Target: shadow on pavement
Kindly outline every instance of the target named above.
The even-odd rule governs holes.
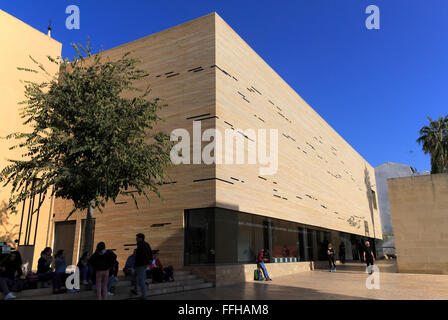
[[[200,290],[176,294],[170,294],[161,296],[157,296],[150,298],[156,300],[369,300],[365,298],[347,295],[335,294],[328,293],[312,289],[293,286],[277,285],[272,281],[268,284],[256,283],[247,283]]]

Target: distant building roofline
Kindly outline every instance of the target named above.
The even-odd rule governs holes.
[[[404,164],[397,163],[393,162],[386,162],[384,163],[374,167],[375,168],[387,165],[394,165],[406,167],[411,168],[412,171],[412,166]]]

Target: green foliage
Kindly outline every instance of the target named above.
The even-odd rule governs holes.
[[[420,136],[417,140],[418,143],[422,145],[422,148],[425,154],[431,154],[431,173],[435,174],[438,173],[442,173],[448,170],[448,116],[443,117],[439,115],[439,119],[434,121],[428,116],[428,119],[430,123],[429,126],[423,126],[420,131]]]
[[[112,61],[104,57],[102,53],[92,55],[92,48],[87,41],[87,46],[73,45],[77,53],[76,58],[63,60],[48,57],[49,61],[58,65],[61,71],[52,78],[42,65],[33,59],[38,70],[19,68],[24,71],[36,73],[44,73],[50,79],[44,83],[25,82],[25,94],[26,98],[21,115],[31,132],[22,132],[9,134],[6,139],[16,139],[21,141],[11,149],[20,148],[23,152],[23,160],[9,160],[10,164],[0,172],[0,184],[13,186],[8,208],[15,212],[18,205],[25,199],[41,193],[46,195],[50,192],[57,197],[73,201],[75,210],[86,209],[91,206],[101,209],[108,200],[115,201],[119,194],[132,196],[137,206],[135,195],[144,195],[149,202],[151,191],[159,196],[158,187],[163,181],[165,168],[169,167],[171,143],[167,134],[160,132],[153,132],[154,125],[160,120],[156,112],[165,105],[159,104],[159,99],[149,99],[150,87],[144,90],[137,88],[136,81],[141,80],[146,72],[135,67],[139,60],[131,58],[129,52],[117,60]],[[42,182],[31,187],[31,181],[37,178]]]

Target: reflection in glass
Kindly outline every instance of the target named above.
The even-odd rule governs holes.
[[[202,209],[185,210],[185,244],[184,261],[185,265],[205,265],[246,264],[255,263],[257,256],[261,249],[265,249],[265,257],[269,262],[278,263],[308,261],[327,260],[327,251],[328,243],[332,243],[334,248],[339,248],[339,243],[344,242],[346,249],[346,260],[359,259],[360,246],[367,238],[351,234],[327,230],[322,228],[307,226],[297,223],[220,208],[206,208]]]

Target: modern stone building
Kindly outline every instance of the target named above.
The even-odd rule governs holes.
[[[96,212],[94,242],[105,241],[108,248],[116,250],[121,267],[135,245],[135,233],[144,232],[154,249],[159,249],[162,262],[177,269],[191,269],[222,285],[224,280],[240,281],[253,276],[253,264],[257,253],[263,248],[269,251],[271,269],[283,274],[309,269],[312,261],[326,259],[326,247],[329,242],[333,243],[337,252],[340,242],[345,243],[348,260],[359,258],[360,242],[365,239],[382,239],[382,232],[376,194],[374,169],[333,129],[216,14],[214,13],[107,51],[103,53],[112,59],[117,58],[129,51],[141,61],[141,65],[148,73],[140,87],[152,86],[152,97],[160,97],[168,106],[159,113],[164,120],[157,129],[170,133],[177,129],[185,129],[191,136],[190,160],[195,161],[197,155],[212,145],[216,157],[234,158],[233,152],[239,143],[244,144],[244,160],[241,164],[218,163],[207,164],[199,158],[199,164],[175,164],[168,172],[169,179],[160,189],[163,201],[154,196],[149,206],[144,198],[139,198],[139,210],[129,197],[121,196],[113,203],[107,203],[103,213]],[[71,203],[55,199],[49,232],[54,250],[65,249],[70,262],[77,263],[84,237],[85,212],[77,212],[66,222]],[[278,136],[268,134],[267,155],[272,155],[271,162],[248,164],[250,146],[260,147],[261,137],[251,133],[264,129],[277,131]],[[207,129],[235,132],[234,146],[227,142],[219,153],[217,135],[194,142],[194,138],[207,133]],[[271,165],[273,172],[262,171]]]
[[[393,235],[393,229],[391,217],[387,183],[387,179],[391,178],[395,178],[429,174],[429,172],[424,172],[418,173],[415,169],[408,165],[400,164],[391,162],[387,162],[376,167],[375,168],[375,173],[378,202],[381,219],[382,230],[383,236],[383,240],[379,240],[376,247],[378,255],[380,256],[384,254],[391,256],[396,255],[395,247],[395,243]]]
[[[49,73],[53,74],[57,72],[57,66],[47,60],[47,55],[57,57],[61,55],[62,44],[33,28],[0,9],[0,41],[2,45],[0,56],[0,136],[4,137],[11,133],[26,130],[19,113],[21,107],[18,103],[24,100],[24,85],[21,81],[25,80],[41,82],[45,79],[43,75],[20,71],[16,68],[21,67],[35,69],[36,65],[32,61],[29,56],[42,63]],[[15,249],[19,243],[26,262],[35,267],[41,250],[46,246],[51,244],[51,236],[48,232],[50,224],[51,199],[47,198],[40,209],[37,205],[37,199],[28,201],[21,207],[21,211],[16,215],[10,213],[5,210],[10,194],[10,189],[0,186],[0,241],[5,242]],[[0,168],[4,168],[8,164],[7,159],[21,159],[21,152],[17,150],[9,150],[9,148],[18,142],[11,140],[0,139]]]
[[[414,176],[401,178],[389,179],[388,183],[390,206],[397,254],[398,272],[417,273],[448,274],[448,174],[432,174],[423,176]]]
[[[115,204],[108,204],[103,213],[96,215],[95,242],[105,241],[108,247],[115,249],[122,266],[134,246],[136,232],[146,233],[153,249],[159,249],[162,261],[177,268],[191,268],[217,281],[225,273],[239,276],[241,281],[254,271],[251,265],[261,248],[269,249],[271,262],[283,263],[282,272],[310,268],[310,261],[326,259],[326,245],[331,241],[337,250],[340,242],[345,242],[348,259],[357,259],[360,240],[370,238],[382,239],[382,233],[376,195],[374,169],[335,131],[216,14],[214,13],[107,51],[106,55],[113,59],[129,51],[142,61],[141,65],[149,74],[141,86],[151,83],[153,97],[160,97],[169,106],[159,114],[166,120],[157,128],[169,133],[178,128],[185,128],[191,136],[212,129],[234,131],[247,147],[258,138],[248,134],[248,129],[278,129],[278,170],[273,174],[260,174],[260,164],[185,164],[173,166],[169,172],[170,179],[160,190],[164,200],[153,199],[150,206],[141,198],[139,211],[127,197],[120,197]],[[71,208],[71,203],[55,200],[55,249],[64,248],[73,251],[73,263],[79,255],[83,239],[84,212],[77,213],[68,222],[64,221]],[[191,159],[211,142],[209,138],[200,145],[192,143]],[[194,132],[193,126],[201,124],[201,131]],[[222,153],[227,156],[233,148]]]

